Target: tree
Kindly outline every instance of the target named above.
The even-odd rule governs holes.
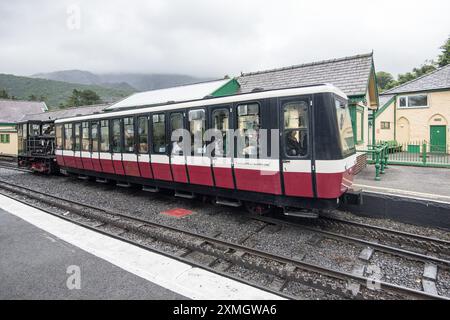
[[[77,107],[86,105],[90,105],[97,104],[102,102],[101,99],[97,93],[89,89],[80,91],[76,89],[74,89],[71,96],[67,99],[67,101],[66,105],[70,107]]]
[[[28,99],[30,101],[38,101],[38,98],[33,94],[29,96]]]
[[[5,89],[1,89],[0,92],[0,98],[3,99],[10,99],[10,97],[8,93]]]
[[[377,78],[377,82],[380,90],[383,91],[387,89],[389,84],[392,82],[395,82],[394,78],[390,73],[382,71],[380,71],[376,73]]]
[[[450,36],[449,36],[446,42],[441,48],[442,52],[438,57],[438,63],[439,67],[443,67],[449,64],[450,64]]]

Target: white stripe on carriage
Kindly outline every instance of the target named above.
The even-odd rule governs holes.
[[[344,159],[338,160],[316,160],[316,172],[321,173],[340,173],[344,172],[352,167],[356,164],[356,155],[353,155],[349,157]]]
[[[152,154],[151,158],[151,162],[153,163],[164,164],[169,164],[169,157],[167,155],[153,154]]]
[[[286,160],[289,162],[284,162],[283,164],[283,168],[284,172],[288,172],[307,173],[311,173],[311,160]]]
[[[124,161],[137,162],[137,155],[133,153],[123,153],[122,156],[122,160]]]
[[[101,152],[100,154],[99,152],[99,158],[105,160],[111,160],[112,158],[110,153],[105,153]]]
[[[117,161],[121,161],[122,159],[122,154],[120,153],[113,153],[112,156],[112,160]]]
[[[148,163],[150,160],[150,156],[147,154],[140,154],[138,157],[138,162],[144,163]]]
[[[211,165],[211,160],[209,157],[195,156],[188,156],[187,155],[186,160],[187,165],[198,166],[210,167]]]

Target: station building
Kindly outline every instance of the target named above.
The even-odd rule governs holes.
[[[45,102],[10,100],[0,100],[0,156],[17,156],[18,148],[17,131],[17,127],[16,123],[22,119],[25,115],[35,113],[41,113],[48,110]]]
[[[422,143],[426,143],[429,147],[428,152],[435,152],[450,153],[450,64],[423,76],[386,91],[380,95],[381,106],[375,115],[376,141],[392,141],[405,146],[405,151],[412,152]]]

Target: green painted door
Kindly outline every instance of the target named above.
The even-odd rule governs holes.
[[[430,126],[430,151],[432,152],[445,153],[446,151],[446,126],[438,125],[440,126]]]

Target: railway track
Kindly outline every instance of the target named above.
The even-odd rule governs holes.
[[[19,168],[16,163],[7,162],[3,161],[0,161],[0,168],[17,171],[32,173],[32,171],[27,169]]]
[[[46,212],[86,227],[151,250],[159,252],[177,259],[224,275],[291,299],[300,297],[287,294],[283,290],[291,283],[296,283],[328,294],[339,298],[354,299],[450,299],[432,293],[381,281],[376,281],[378,290],[373,290],[374,279],[360,274],[341,271],[270,252],[245,245],[245,239],[239,243],[230,242],[218,239],[216,235],[204,235],[170,226],[165,225],[113,211],[46,194],[35,190],[0,180],[0,187],[5,195],[34,206],[42,210],[42,202],[54,210],[45,208]],[[235,265],[271,276],[272,281],[264,286],[257,282],[230,275],[227,271]],[[169,253],[156,248],[151,244],[155,241],[163,242],[179,248],[174,252]],[[197,255],[202,255],[204,259],[195,259]],[[136,235],[141,237],[140,241],[136,240]]]

